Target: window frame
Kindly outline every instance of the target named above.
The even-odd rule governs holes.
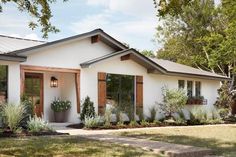
[[[185,89],[185,80],[178,80],[178,89]],[[183,87],[181,87],[181,83],[180,85],[181,81],[183,81],[182,84],[183,82]]]
[[[194,96],[193,94],[194,86],[193,88],[194,81],[190,80],[187,80],[187,96],[190,98]],[[191,95],[189,95],[189,88],[188,83],[191,82]]]
[[[0,78],[0,82],[3,83],[7,84],[6,85],[6,89],[4,91],[0,89],[0,92],[5,92],[4,98],[5,97],[4,99],[6,99],[3,101],[8,102],[8,85],[9,81],[8,80],[9,76],[8,78],[9,69],[8,65],[0,65],[0,68],[4,66],[5,66],[5,71],[6,69],[5,73],[6,75],[5,80],[3,79],[2,81]]]
[[[201,97],[201,92],[202,86],[201,81],[195,81],[195,96],[197,97]],[[197,90],[197,83],[199,83],[199,92]],[[197,94],[199,93],[199,95]]]

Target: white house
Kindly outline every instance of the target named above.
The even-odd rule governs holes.
[[[81,110],[81,100],[87,96],[89,96],[95,105],[96,112],[103,114],[106,104],[118,106],[123,105],[122,109],[127,107],[124,105],[130,105],[135,110],[139,109],[143,110],[144,114],[149,114],[149,108],[162,100],[162,87],[166,86],[169,88],[184,88],[189,97],[199,96],[204,96],[204,102],[197,105],[212,106],[217,99],[217,90],[220,86],[220,81],[228,79],[227,77],[164,60],[154,59],[148,58],[138,52],[134,49],[130,49],[118,41],[107,34],[101,28],[93,31],[75,36],[47,43],[45,42],[4,36],[0,36],[0,100],[6,100],[10,103],[20,103],[20,99],[23,94],[28,95],[37,104],[36,111],[37,115],[44,115],[45,120],[53,121],[53,113],[50,106],[51,102],[57,97],[72,101],[72,107],[69,112],[69,122],[74,122],[78,121],[78,116]],[[57,81],[56,87],[52,87],[52,82]]]

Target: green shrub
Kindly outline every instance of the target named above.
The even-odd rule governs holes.
[[[61,100],[58,98],[54,100],[51,104],[51,109],[55,112],[62,112],[67,110],[71,108],[71,102],[67,100]]]
[[[12,132],[15,132],[19,126],[21,121],[24,117],[24,115],[26,111],[24,106],[22,105],[9,104],[5,104],[3,107],[2,112],[4,119],[4,123],[5,123],[7,127],[9,127]]]
[[[133,121],[130,121],[129,126],[134,127],[138,126],[138,124],[135,120],[131,120]]]
[[[87,96],[84,101],[82,105],[82,111],[80,115],[80,118],[82,121],[85,120],[85,117],[89,117],[91,118],[95,117],[95,112],[94,103],[91,101],[89,96]]]
[[[187,97],[185,93],[182,89],[170,89],[164,88],[162,89],[163,95],[163,103],[159,104],[160,108],[163,112],[167,118],[169,118],[173,116],[173,114],[181,110],[185,106],[187,101]]]
[[[21,127],[27,129],[27,123],[30,119],[32,117],[35,115],[34,109],[34,105],[32,101],[28,96],[24,95],[21,97],[21,103],[25,108],[26,112],[24,113],[24,117],[21,122],[20,125]]]
[[[223,119],[227,118],[230,112],[229,109],[225,108],[221,108],[217,110],[219,111],[218,112],[221,118]]]
[[[139,121],[143,120],[144,119],[143,108],[142,107],[138,107],[137,105],[136,110],[137,116],[139,117]]]
[[[35,116],[32,118],[30,116],[30,119],[27,124],[29,132],[33,132],[36,133],[34,132],[49,131],[53,131],[52,127],[50,127],[48,123],[43,120],[42,118]]]
[[[141,126],[146,127],[150,126],[150,123],[148,121],[144,120],[143,119],[140,123]]]
[[[94,116],[96,117],[85,117],[85,127],[88,128],[96,128],[103,125],[104,124],[104,120],[103,117],[99,116]]]
[[[154,106],[153,106],[149,109],[150,115],[150,117],[148,117],[148,121],[151,122],[152,122],[156,119],[157,111],[156,107]]]
[[[105,112],[104,116],[105,126],[107,126],[107,127],[111,125],[111,119],[112,113],[112,109],[106,109]]]

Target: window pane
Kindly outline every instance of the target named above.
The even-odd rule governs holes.
[[[196,97],[200,97],[201,95],[201,82],[200,81],[196,81],[195,84],[195,89]]]
[[[178,88],[180,89],[184,89],[185,85],[185,81],[183,80],[178,80]]]
[[[187,81],[187,95],[188,97],[192,97],[193,95],[193,82],[191,81]]]
[[[5,65],[0,65],[0,102],[4,102],[7,101],[7,97],[8,93],[7,94],[8,83],[7,85],[8,81],[8,67]]]

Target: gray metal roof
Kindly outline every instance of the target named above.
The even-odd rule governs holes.
[[[27,39],[12,37],[8,36],[0,35],[0,54],[4,54],[14,51],[27,48],[32,47],[38,45],[44,44],[46,42],[40,41]]]

